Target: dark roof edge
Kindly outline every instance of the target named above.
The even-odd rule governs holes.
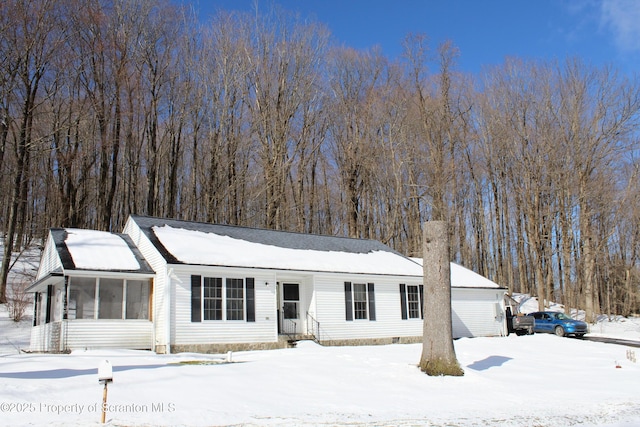
[[[50,232],[53,238],[54,244],[64,270],[65,269],[75,269],[75,264],[66,244],[68,233],[66,228],[51,228]]]

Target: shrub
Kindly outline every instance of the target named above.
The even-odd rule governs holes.
[[[32,294],[25,292],[29,282],[26,280],[19,280],[11,283],[10,288],[10,296],[9,294],[7,304],[9,316],[13,321],[17,322],[21,321],[24,317],[28,307],[31,305],[32,299]]]

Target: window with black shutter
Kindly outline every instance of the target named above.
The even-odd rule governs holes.
[[[247,322],[255,322],[255,282],[254,278],[246,278],[246,298],[247,318]]]
[[[401,317],[403,320],[408,319],[407,299],[406,294],[406,285],[404,284],[400,284],[399,287],[400,296],[401,308]]]
[[[48,285],[47,287],[46,302],[46,314],[45,323],[50,323],[52,318],[52,306],[53,302],[52,301],[54,290],[54,286],[52,285]]]
[[[369,320],[371,321],[375,321],[376,319],[375,299],[374,284],[372,283],[368,283],[367,288],[368,292],[369,314]]]
[[[375,287],[373,283],[358,283],[344,282],[345,296],[345,315],[347,321],[358,320],[376,320],[375,299]]]
[[[352,299],[351,282],[344,282],[345,298],[345,310],[346,320],[348,321],[352,321],[353,319],[353,304]]]
[[[256,307],[255,294],[255,278],[203,277],[199,275],[191,275],[191,322],[213,321],[244,320],[248,322],[255,322]]]
[[[408,319],[414,319],[423,318],[423,285],[410,285],[400,284],[401,318],[405,320]]]
[[[201,322],[201,275],[191,275],[191,322]]]

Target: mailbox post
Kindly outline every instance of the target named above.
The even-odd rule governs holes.
[[[112,364],[108,360],[104,360],[100,365],[98,369],[98,380],[100,384],[104,384],[103,395],[102,409],[101,418],[101,423],[104,424],[106,419],[106,408],[108,387],[108,383],[113,382]]]

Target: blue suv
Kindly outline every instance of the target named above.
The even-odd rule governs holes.
[[[584,322],[572,319],[571,317],[561,312],[545,311],[541,312],[536,312],[528,314],[534,317],[534,330],[536,333],[540,332],[553,333],[561,337],[571,335],[578,337],[583,337],[588,331],[588,325]]]

